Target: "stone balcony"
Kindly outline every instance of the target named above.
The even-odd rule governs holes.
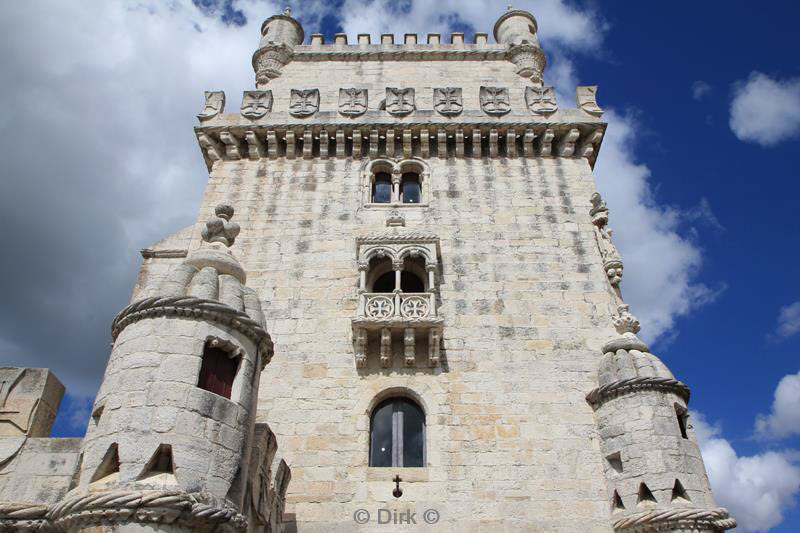
[[[376,332],[380,340],[380,357],[381,367],[391,367],[394,355],[392,347],[393,334],[402,338],[404,366],[413,368],[416,363],[418,337],[427,338],[427,356],[428,366],[435,367],[439,365],[439,357],[443,319],[437,315],[435,292],[407,293],[396,291],[392,293],[360,293],[357,315],[352,321],[356,362],[359,367],[366,367],[369,353],[368,346],[370,332]]]

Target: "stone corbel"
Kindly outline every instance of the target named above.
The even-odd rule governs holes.
[[[268,157],[271,159],[276,159],[278,151],[278,145],[276,132],[273,130],[267,131],[267,143]]]
[[[430,137],[429,132],[427,128],[420,129],[420,154],[423,159],[427,159],[429,157],[430,141]]]
[[[357,366],[360,368],[366,367],[367,361],[366,351],[367,347],[367,330],[363,328],[357,328],[355,336],[355,357]]]
[[[516,133],[514,129],[510,127],[506,134],[506,156],[510,158],[516,157]]]
[[[326,129],[322,129],[319,134],[320,146],[320,151],[319,153],[320,159],[328,159],[329,153],[329,135]]]
[[[201,147],[205,152],[209,160],[213,162],[221,160],[225,150],[223,146],[206,133],[201,132],[197,134],[198,141]]]
[[[447,136],[446,131],[443,127],[439,127],[437,132],[438,154],[438,159],[447,159]]]
[[[478,159],[482,158],[481,143],[481,138],[482,140],[481,132],[479,128],[474,128],[472,132],[472,154],[473,158]]]
[[[251,160],[257,160],[265,156],[267,152],[264,144],[253,130],[249,130],[245,132],[245,137],[248,147],[248,155]]]
[[[286,159],[295,159],[295,132],[292,130],[287,130],[285,135],[286,145]]]
[[[526,129],[523,138],[523,151],[525,157],[532,157],[534,154],[534,150],[533,143],[536,136],[532,129]]]
[[[498,146],[498,133],[496,129],[491,129],[489,133],[489,154],[491,158],[497,158],[499,153]]]
[[[310,129],[303,131],[303,140],[302,155],[303,159],[311,159],[313,154],[313,131]]]
[[[382,328],[381,331],[380,358],[382,367],[387,368],[391,365],[392,355],[392,347],[391,332],[389,328]]]
[[[252,64],[256,74],[256,87],[260,89],[274,79],[280,76],[283,68],[287,64],[292,60],[294,50],[285,44],[270,43],[258,49],[254,54],[252,60]]]
[[[247,151],[243,145],[242,140],[228,130],[220,131],[220,139],[224,144],[227,158],[231,160],[240,160],[243,153],[247,153]]]
[[[413,367],[415,363],[415,332],[414,328],[404,328],[404,359],[406,367]]]
[[[555,136],[553,129],[547,128],[543,133],[539,139],[539,155],[543,157],[547,157],[551,155],[552,149],[552,142]]]
[[[592,156],[596,150],[595,146],[600,143],[603,137],[603,129],[596,129],[585,137],[580,146],[578,156],[588,158]]]
[[[429,331],[429,336],[428,338],[429,342],[428,363],[430,367],[435,367],[439,365],[440,359],[440,354],[441,332],[435,328],[431,328]]]
[[[581,134],[577,128],[572,128],[562,137],[558,144],[557,151],[558,156],[563,157],[570,157],[574,154],[575,148],[575,143]]]

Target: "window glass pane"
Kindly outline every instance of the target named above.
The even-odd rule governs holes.
[[[403,203],[420,203],[421,189],[418,175],[413,173],[403,174],[401,185],[401,194],[402,192]]]
[[[392,420],[393,402],[391,400],[382,404],[373,411],[371,425],[370,461],[369,465],[373,467],[392,467]]]
[[[392,190],[390,174],[386,173],[377,173],[375,176],[375,180],[373,186],[372,203],[390,203]]]
[[[414,403],[407,400],[400,400],[401,403],[400,408],[403,414],[402,418],[403,422],[402,432],[403,452],[403,467],[424,467],[424,429],[425,421],[423,411]]]

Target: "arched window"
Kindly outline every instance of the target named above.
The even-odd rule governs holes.
[[[392,198],[392,186],[390,174],[385,172],[377,172],[375,176],[372,189],[372,197],[371,201],[374,203],[390,203]]]
[[[406,398],[390,398],[379,404],[372,412],[370,430],[370,446],[369,467],[425,467],[425,416],[421,408],[414,402]]]
[[[239,364],[239,358],[224,350],[216,347],[212,347],[208,341],[204,346],[202,363],[198,383],[198,387],[224,397],[230,399],[233,384]]]
[[[412,172],[407,172],[402,175],[401,188],[401,199],[402,203],[411,204],[418,204],[421,200],[421,186],[419,174]]]

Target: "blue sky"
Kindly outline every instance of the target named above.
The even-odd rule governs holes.
[[[597,163],[598,188],[609,203],[615,239],[625,259],[624,296],[643,324],[643,336],[677,376],[693,388],[691,404],[717,500],[731,508],[745,530],[800,531],[800,512],[792,505],[800,483],[800,286],[797,282],[800,182],[794,161],[800,130],[800,73],[794,37],[800,6],[786,2],[725,2],[573,2],[540,0],[513,3],[534,13],[549,62],[545,82],[556,86],[562,106],[573,106],[575,84],[599,84],[599,103],[608,110],[609,130]],[[6,249],[16,250],[0,263],[5,299],[1,304],[0,348],[5,364],[53,367],[70,391],[55,429],[59,435],[81,434],[107,358],[110,320],[127,302],[140,260],[136,251],[193,221],[204,186],[204,166],[192,132],[204,89],[225,89],[233,103],[237,93],[252,86],[251,58],[261,21],[284,7],[273,2],[200,0],[92,2],[67,7],[54,0],[14,3],[0,18],[3,82],[10,104],[0,126],[4,140],[0,157],[6,164],[2,205]],[[329,42],[336,31],[371,34],[440,31],[489,32],[507,2],[454,1],[385,3],[362,0],[289,2],[309,35],[321,31]]]

